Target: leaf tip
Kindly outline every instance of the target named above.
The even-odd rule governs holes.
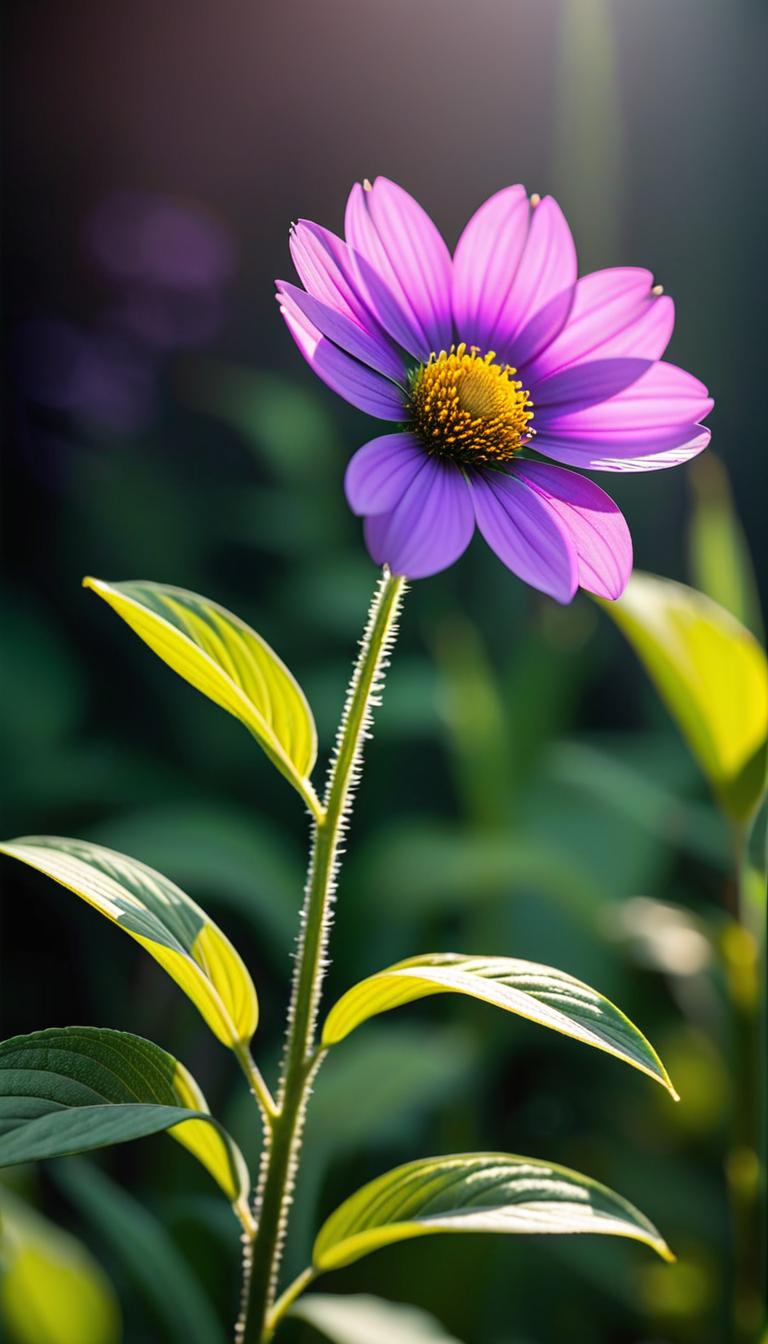
[[[670,1097],[674,1103],[679,1103],[681,1099],[680,1095],[674,1085],[669,1074],[659,1058],[657,1056],[658,1067],[658,1071],[654,1071],[651,1075],[664,1089]]]
[[[675,1103],[679,1103],[681,1099],[680,1095],[675,1087],[669,1074],[662,1062],[657,1056],[659,1071],[655,1076]]]

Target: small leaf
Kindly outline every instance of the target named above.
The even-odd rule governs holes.
[[[111,1286],[100,1267],[81,1243],[51,1223],[4,1188],[0,1193],[0,1313],[6,1324],[11,1338],[21,1344],[101,1344],[116,1344],[121,1336],[119,1307]]]
[[[107,583],[89,576],[83,583],[106,601],[163,661],[193,686],[238,719],[249,729],[270,759],[299,792],[316,815],[319,805],[309,778],[317,755],[317,736],[311,711],[298,683],[267,643],[245,623],[214,602],[182,589],[146,582]]]
[[[139,942],[188,995],[218,1039],[232,1048],[250,1040],[257,1025],[258,1007],[255,990],[247,969],[231,943],[203,910],[174,884],[153,869],[120,853],[86,842],[58,837],[25,837],[0,845],[0,851],[42,872],[76,894]]]
[[[341,1268],[388,1244],[436,1233],[493,1232],[511,1234],[597,1233],[642,1241],[669,1262],[674,1258],[655,1227],[631,1204],[607,1188],[578,1173],[545,1162],[506,1154],[476,1153],[424,1159],[396,1168],[361,1188],[329,1217],[316,1238],[312,1261],[318,1272]]]
[[[354,985],[332,1008],[323,1027],[323,1046],[330,1046],[340,1041],[368,1018],[433,994],[463,993],[545,1026],[615,1056],[660,1082],[678,1099],[664,1067],[648,1041],[623,1013],[599,993],[564,972],[526,961],[501,957],[484,958],[452,954],[425,954],[397,964]]]
[[[337,1295],[329,1294],[308,1294],[303,1296],[291,1310],[290,1315],[309,1324],[335,1344],[404,1344],[460,1344],[453,1336],[449,1336],[435,1318],[418,1308],[388,1301],[366,1294]]]
[[[91,1027],[52,1028],[0,1042],[0,1167],[86,1151],[165,1130],[198,1158],[234,1205],[247,1208],[250,1180],[242,1154],[227,1134],[212,1117],[200,1088],[184,1066],[154,1043],[129,1033]]]
[[[739,823],[749,821],[765,790],[765,743],[768,730],[768,661],[756,639],[731,614],[703,594],[677,582],[635,571],[623,596],[617,602],[600,602],[632,644],[728,815]]]
[[[225,1332],[201,1283],[201,1274],[192,1267],[175,1243],[166,1224],[124,1189],[117,1185],[96,1165],[80,1158],[72,1158],[51,1168],[54,1181],[108,1249],[147,1311],[141,1313],[152,1319],[140,1321],[146,1328],[141,1340],[158,1338],[170,1344],[226,1344],[232,1336]],[[150,1329],[156,1320],[160,1330]]]

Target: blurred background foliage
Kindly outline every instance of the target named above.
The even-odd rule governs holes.
[[[276,1067],[303,871],[306,824],[295,798],[242,730],[155,661],[78,586],[84,573],[176,583],[220,600],[273,643],[305,686],[327,751],[375,575],[340,490],[344,463],[371,428],[310,378],[272,305],[272,277],[289,274],[287,222],[303,214],[338,228],[350,181],[381,171],[403,182],[431,209],[451,242],[483,196],[514,179],[557,196],[572,221],[584,269],[626,263],[649,265],[679,303],[671,356],[713,387],[715,453],[677,472],[604,480],[630,517],[640,566],[699,586],[759,633],[756,575],[765,563],[765,457],[754,389],[763,380],[760,217],[766,191],[760,65],[767,11],[756,1],[478,0],[469,9],[438,0],[336,0],[296,6],[56,3],[10,6],[6,259],[6,507],[0,736],[5,763],[3,833],[52,832],[99,840],[158,866],[210,910],[247,957],[264,1007],[257,1057],[270,1078]],[[412,1155],[497,1148],[550,1158],[606,1181],[649,1213],[680,1257],[669,1269],[635,1246],[601,1241],[446,1238],[393,1247],[334,1276],[329,1291],[373,1293],[427,1309],[466,1344],[719,1344],[724,1339],[730,1239],[723,1172],[733,1047],[717,948],[733,901],[729,834],[689,753],[627,644],[588,598],[564,610],[524,589],[478,544],[451,572],[414,587],[368,760],[342,879],[328,994],[412,952],[447,949],[515,955],[563,967],[615,998],[658,1047],[683,1098],[679,1105],[615,1062],[465,1000],[439,997],[368,1026],[340,1049],[317,1081],[287,1263],[300,1269],[317,1219],[366,1179]],[[86,1265],[99,1344],[222,1344],[235,1311],[239,1255],[236,1223],[190,1157],[158,1136],[96,1158],[7,1173],[6,1228],[28,1227],[29,1256],[49,1236],[64,1301]],[[3,871],[3,1035],[74,1022],[121,1027],[156,1040],[188,1064],[255,1167],[261,1140],[236,1070],[167,977],[85,908],[30,873]],[[41,1326],[7,1302],[25,1279],[6,1244],[6,1331],[22,1344],[39,1344]],[[313,1326],[293,1323],[285,1339],[317,1340]]]

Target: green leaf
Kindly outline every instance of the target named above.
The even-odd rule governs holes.
[[[386,1245],[430,1234],[480,1232],[540,1234],[589,1233],[626,1237],[645,1243],[670,1262],[674,1258],[655,1227],[627,1201],[604,1186],[580,1174],[546,1162],[506,1154],[478,1153],[423,1159],[398,1167],[361,1188],[331,1215],[320,1230],[313,1251],[313,1263],[318,1272],[341,1268]]]
[[[111,1286],[100,1267],[81,1243],[45,1219],[7,1189],[0,1190],[0,1314],[6,1323],[10,1338],[21,1344],[101,1344],[116,1344],[121,1336],[119,1307]]]
[[[154,1043],[124,1032],[91,1027],[52,1028],[0,1042],[0,1166],[67,1155],[166,1130],[200,1160],[233,1204],[247,1210],[251,1180],[239,1149],[210,1113],[201,1089],[184,1066]]]
[[[0,851],[42,872],[76,894],[139,942],[188,995],[218,1039],[233,1048],[251,1039],[258,1020],[258,1003],[250,975],[236,950],[207,914],[174,884],[153,869],[120,853],[86,842],[58,837],[25,837],[0,845]]]
[[[317,816],[319,805],[309,778],[317,755],[316,731],[310,708],[297,682],[267,643],[243,621],[215,603],[182,589],[145,582],[107,583],[89,576],[83,583],[106,601],[162,660],[183,678],[247,726],[270,759],[305,799],[312,812]]]
[[[73,1158],[52,1168],[53,1179],[85,1221],[90,1224],[129,1278],[153,1319],[160,1323],[160,1332],[146,1331],[146,1338],[158,1338],[176,1344],[227,1344],[228,1339],[201,1284],[200,1279],[176,1245],[164,1223],[125,1190],[118,1186],[98,1167],[82,1159]]]
[[[460,1344],[453,1336],[449,1336],[435,1318],[418,1308],[388,1301],[365,1294],[338,1295],[328,1294],[306,1294],[291,1310],[290,1315],[311,1325],[335,1344],[415,1344]]]
[[[765,745],[768,728],[768,661],[755,637],[723,608],[700,592],[670,580],[635,570],[623,597],[612,603],[597,599],[633,645],[728,815],[740,824],[750,820],[765,790]]]
[[[648,1041],[623,1013],[595,990],[563,972],[542,965],[505,957],[472,957],[459,954],[425,954],[396,964],[354,985],[332,1008],[323,1026],[322,1043],[327,1047],[337,1043],[368,1018],[433,994],[460,993],[501,1008],[611,1054],[652,1077],[678,1098],[664,1067]]]
[[[735,507],[730,482],[723,462],[710,450],[692,463],[688,475],[693,494],[689,539],[691,573],[697,587],[722,606],[757,635],[762,635],[759,594],[747,539]]]

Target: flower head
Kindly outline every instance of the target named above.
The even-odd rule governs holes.
[[[524,581],[566,603],[580,586],[611,599],[621,595],[632,567],[632,543],[624,517],[603,489],[571,469],[630,472],[673,467],[703,450],[710,434],[699,422],[713,407],[705,387],[689,373],[661,359],[673,329],[674,305],[642,268],[612,268],[578,278],[575,248],[567,223],[553,198],[528,197],[522,186],[506,188],[487,200],[467,223],[452,258],[437,228],[418,203],[394,182],[382,178],[352,189],[346,210],[345,241],[312,222],[302,221],[291,230],[291,254],[304,288],[278,281],[279,304],[298,346],[317,375],[348,402],[399,429],[369,441],[350,459],[345,484],[350,507],[365,519],[366,542],[373,559],[410,578],[426,577],[450,565],[465,551],[476,526],[501,560]]]

